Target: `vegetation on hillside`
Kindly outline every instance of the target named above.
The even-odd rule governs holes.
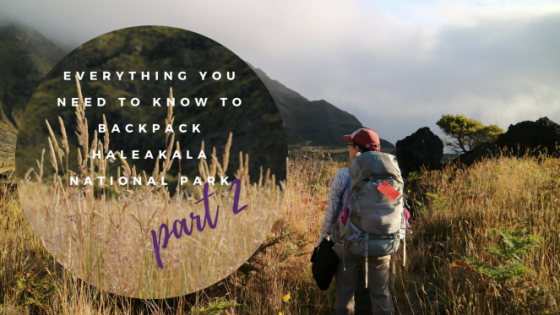
[[[23,113],[36,87],[43,78],[64,55],[64,52],[38,32],[24,25],[16,23],[0,28],[0,171],[14,169],[14,155],[16,139]],[[362,127],[362,123],[353,115],[336,107],[325,100],[311,101],[267,76],[262,70],[253,68],[263,82],[274,99],[285,127],[288,143],[295,146],[305,145],[309,140],[313,146],[330,147],[335,150],[345,148],[339,141],[341,134],[346,134]],[[124,65],[130,69],[151,65],[143,60],[146,55],[155,56],[169,53],[180,54],[184,52],[181,47],[172,41],[166,41],[167,49],[160,49],[154,53],[150,48],[156,38],[163,38],[163,36],[150,36],[149,32],[144,31],[142,35],[149,35],[142,40],[130,36],[123,45],[113,44],[109,55],[101,53],[111,41],[123,39],[113,35],[106,35],[95,42],[93,53],[89,48],[76,51],[86,57],[90,53],[99,55],[92,63],[97,69],[110,70],[117,64],[119,71]],[[127,93],[120,93],[115,89],[107,88],[106,84],[98,84],[92,88],[99,96],[127,96]],[[190,54],[188,58],[182,58],[182,62],[171,64],[175,68],[180,68],[196,59]],[[391,152],[394,152],[394,145],[381,138],[381,146]],[[165,63],[161,65],[152,65],[152,70],[167,70],[170,65]],[[263,120],[275,120],[274,115],[263,115]],[[206,114],[215,118],[221,116],[211,113]],[[136,91],[147,89],[140,87],[133,87]],[[136,120],[145,115],[136,113]],[[217,121],[215,125],[220,126],[221,122]],[[220,53],[213,52],[219,57]]]
[[[109,123],[108,131],[118,125],[121,133],[111,132],[111,143],[130,159],[133,150],[138,150],[139,158],[132,161],[138,169],[152,168],[156,158],[143,158],[148,150],[163,149],[159,144],[166,143],[165,120],[167,113],[166,101],[171,86],[176,100],[175,109],[174,131],[180,138],[182,151],[190,150],[190,154],[196,158],[203,140],[207,148],[216,147],[218,154],[222,154],[230,132],[234,132],[231,152],[243,151],[251,156],[249,166],[251,174],[258,174],[260,167],[270,168],[280,181],[285,179],[286,136],[283,130],[281,116],[266,88],[248,65],[226,48],[201,35],[176,28],[156,26],[143,26],[114,31],[98,37],[84,44],[69,54],[53,68],[37,88],[27,107],[27,111],[34,114],[24,115],[19,130],[17,150],[18,176],[22,176],[30,167],[37,165],[35,161],[45,146],[49,132],[43,121],[50,121],[56,136],[61,137],[57,122],[60,116],[67,130],[76,130],[75,108],[68,104],[64,107],[58,105],[58,98],[65,98],[69,104],[72,98],[76,98],[75,72],[85,72],[86,76],[79,81],[84,98],[91,98],[94,105],[97,98],[104,98],[107,104],[102,107],[92,106],[87,109],[88,131],[91,136],[97,130],[101,138],[98,126],[103,123],[103,114]],[[112,81],[91,80],[88,74],[93,71],[111,72]],[[199,163],[182,163],[182,173],[188,176],[197,172]],[[221,97],[242,99],[242,107],[222,106]],[[68,135],[71,153],[77,151],[77,136],[72,131]],[[238,167],[240,160],[238,154],[232,154],[229,162],[231,166],[229,176]],[[174,162],[168,174],[176,175],[179,171],[178,164]],[[206,106],[196,106],[195,98],[208,99]],[[71,159],[69,168],[78,172],[77,159]],[[141,103],[137,108],[130,105],[130,98],[138,98]],[[173,72],[173,80],[163,81],[164,72]],[[150,80],[140,80],[140,72],[150,72]],[[216,71],[223,75],[219,81],[209,78]],[[133,125],[133,133],[127,133],[124,129],[127,124]],[[63,72],[71,72],[72,80],[64,80]],[[117,80],[115,72],[126,71],[121,80]],[[235,80],[226,79],[226,72],[235,73]],[[159,124],[161,129],[152,133],[152,124]],[[186,125],[186,133],[179,133],[179,125]],[[179,80],[179,71],[185,72],[186,80]],[[189,99],[189,106],[179,105],[183,99]],[[160,99],[160,106],[153,106],[153,99]],[[46,164],[45,174],[52,174],[50,166]],[[133,80],[127,71],[137,71]],[[139,126],[145,124],[145,132],[139,132]],[[199,125],[198,132],[191,132],[194,125]],[[199,72],[208,72],[203,81]],[[122,107],[118,98],[127,98]],[[155,80],[155,72],[159,72],[159,80]]]
[[[311,146],[318,147],[347,148],[340,140],[342,135],[348,134],[358,129],[363,127],[362,123],[353,115],[343,110],[324,100],[310,101],[298,93],[288,88],[279,82],[270,78],[260,69],[254,69],[272,95],[282,117],[284,124],[288,143],[293,146],[307,146],[309,142]],[[394,145],[384,139],[380,139],[382,148],[389,149],[395,149]],[[369,126],[374,129],[376,126]]]
[[[14,169],[14,152],[18,127],[26,106],[37,85],[48,72],[64,55],[62,51],[38,32],[20,23],[11,23],[11,24],[0,27],[0,171]]]

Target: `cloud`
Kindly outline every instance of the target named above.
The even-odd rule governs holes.
[[[330,58],[324,56],[315,62],[311,57],[298,64],[308,70],[288,85],[295,87],[304,86],[310,88],[298,90],[304,95],[325,99],[357,116],[364,124],[379,131],[382,136],[393,142],[403,138],[423,126],[428,126],[435,132],[440,133],[435,123],[444,114],[461,113],[487,124],[497,124],[506,130],[509,125],[525,120],[534,120],[546,116],[560,123],[560,91],[556,88],[560,83],[560,61],[557,57],[560,53],[560,43],[554,39],[560,26],[560,11],[544,9],[551,8],[547,3],[546,7],[529,9],[523,16],[517,8],[508,11],[473,9],[468,23],[420,24],[381,12],[362,12],[359,25],[363,31],[354,31]]]
[[[88,40],[107,32],[126,27],[141,25],[163,25],[183,28],[197,32],[239,49],[274,56],[278,56],[288,51],[295,51],[312,46],[316,47],[335,42],[344,36],[353,23],[352,19],[359,7],[355,1],[318,0],[300,1],[296,0],[268,1],[239,0],[235,1],[187,1],[179,0],[155,1],[151,0],[99,1],[79,1],[61,0],[55,1],[23,0],[1,3],[0,9],[4,18],[14,18],[42,31],[44,35],[60,43],[68,48],[73,48]]]
[[[15,18],[35,28],[67,50],[101,34],[124,27],[152,24],[178,27],[194,31],[218,41],[255,66],[264,70],[268,75],[310,99],[324,99],[353,114],[365,125],[374,128],[383,137],[394,143],[425,125],[439,133],[435,123],[443,114],[461,113],[487,124],[497,124],[504,128],[523,120],[535,120],[545,115],[560,124],[560,58],[560,43],[556,40],[560,22],[560,4],[548,1],[507,1],[489,0],[467,1],[386,1],[293,0],[277,1],[257,0],[179,1],[83,1],[60,0],[55,1],[23,0],[0,3],[0,22]]]

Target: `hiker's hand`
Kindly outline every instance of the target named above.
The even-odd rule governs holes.
[[[319,246],[324,239],[328,237],[328,235],[322,234],[321,235],[318,241],[317,246]]]
[[[319,239],[317,245],[317,247],[320,245],[323,240],[323,238],[324,240],[326,236],[322,234]]]

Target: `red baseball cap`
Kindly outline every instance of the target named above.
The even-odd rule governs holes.
[[[342,141],[347,142],[353,142],[371,150],[378,151],[380,150],[380,141],[378,135],[372,130],[368,128],[361,128],[349,135],[345,135],[342,137]]]

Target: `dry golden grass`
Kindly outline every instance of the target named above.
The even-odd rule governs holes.
[[[219,189],[209,200],[211,219],[216,225],[215,230],[207,226],[202,232],[196,229],[198,222],[189,218],[191,212],[204,220],[205,212],[204,203],[195,204],[195,197],[186,198],[176,194],[173,198],[163,197],[155,192],[139,189],[116,200],[87,199],[79,189],[68,190],[68,201],[59,196],[60,205],[53,201],[53,189],[46,184],[30,183],[19,185],[20,197],[29,222],[44,242],[47,249],[60,262],[75,275],[104,290],[136,297],[163,298],[195,292],[220,280],[235,270],[256,250],[272,224],[276,220],[282,196],[269,185],[267,189],[255,185],[251,186],[246,180],[241,189],[240,205],[250,205],[247,209],[237,215],[232,212],[235,190]],[[159,236],[160,224],[165,223],[172,231],[175,221],[184,219],[193,232],[189,237],[182,233],[181,238],[171,237],[167,247],[160,250],[163,268],[159,268],[155,259],[151,230]],[[165,231],[159,241],[164,243]],[[218,205],[220,210],[216,216]]]
[[[0,174],[3,173],[15,170],[15,160],[13,156],[16,154],[12,152],[10,152],[11,157],[5,158],[1,158],[0,156]]]
[[[151,176],[156,184],[149,185],[146,170],[137,170],[117,153],[121,165],[113,186],[109,187],[109,167],[112,160],[102,157],[109,152],[109,136],[106,132],[103,141],[98,138],[97,131],[90,137],[78,79],[77,86],[80,103],[76,110],[78,124],[76,133],[81,147],[77,152],[79,171],[69,170],[69,159],[77,157],[70,154],[68,139],[63,120],[58,117],[61,139],[57,139],[50,123],[46,121],[49,132],[49,158],[54,170],[52,182],[44,182],[43,175],[45,148],[36,168],[30,168],[18,184],[21,204],[31,225],[53,257],[76,276],[103,290],[129,296],[143,298],[166,298],[195,292],[221,280],[239,267],[258,247],[277,218],[284,189],[278,186],[275,177],[268,172],[255,183],[251,183],[249,175],[249,156],[240,153],[240,165],[230,185],[220,185],[220,177],[225,179],[232,140],[231,132],[221,163],[214,147],[210,163],[200,158],[199,171],[203,184],[215,177],[217,185],[194,186],[192,192],[177,184],[178,191],[172,196],[166,185],[161,184],[172,164],[171,154],[179,144],[174,133],[168,132],[164,146],[167,150],[167,158],[160,162],[158,156]],[[169,106],[165,124],[173,125],[173,107]],[[105,183],[96,185],[86,184],[85,179],[90,178],[97,183],[97,177],[106,178]],[[71,178],[79,177],[84,182],[73,186]],[[132,180],[141,177],[142,185],[133,185]],[[130,184],[122,185],[117,181],[125,177]],[[101,152],[101,158],[93,158],[93,152]],[[233,212],[247,205],[246,209],[239,213]],[[161,260],[156,260],[158,249]]]
[[[328,165],[317,159],[298,159],[289,164],[290,174],[296,172],[298,176],[289,178],[292,189],[283,208],[284,214],[269,234],[267,240],[245,266],[217,285],[205,290],[209,294],[226,294],[230,304],[226,304],[227,313],[233,312],[231,306],[233,302],[248,301],[237,307],[238,312],[249,314],[264,314],[281,310],[288,312],[300,309],[328,310],[332,302],[314,287],[308,265],[309,253],[316,239],[326,202],[314,203],[316,199],[326,200],[328,191],[323,189],[332,178],[337,168],[335,162]],[[84,291],[84,286],[75,281],[75,277],[59,269],[52,281],[58,284],[54,292],[47,293],[55,303],[47,303],[53,310],[73,314],[110,314],[121,312],[114,308],[115,298],[102,292],[95,302],[90,291]],[[18,230],[25,231],[27,245],[42,256],[35,259],[41,264],[31,269],[38,272],[49,268],[54,275],[52,260],[32,232],[30,225],[25,219],[20,203],[12,192],[4,201],[3,210],[11,208],[9,215],[18,219],[19,225],[3,226],[2,233]],[[195,299],[194,308],[191,297],[179,299],[173,312],[179,314],[195,313],[199,311],[219,305],[215,300]],[[7,273],[3,295],[6,307],[14,310],[17,303],[14,291],[7,288],[14,287],[14,280],[26,276],[23,268],[17,268]],[[150,308],[159,308],[159,313],[163,307],[155,305],[154,301],[144,300],[142,309],[148,314]],[[307,291],[305,296],[298,296],[298,286]],[[281,298],[291,292],[291,299],[286,303]],[[14,262],[22,257],[13,257],[9,262]],[[122,310],[123,314],[127,312],[126,305]],[[19,247],[18,251],[24,251],[24,246]],[[128,306],[134,302],[123,302]],[[303,205],[306,211],[301,211]],[[303,193],[305,198],[301,199]]]
[[[402,253],[397,256],[397,279],[393,296],[398,314],[559,314],[557,302],[560,297],[558,279],[560,270],[558,261],[560,220],[558,205],[560,201],[560,160],[555,158],[503,158],[486,160],[466,170],[448,168],[442,171],[424,172],[412,180],[410,197],[424,203],[423,207],[417,207],[412,223],[413,233],[407,244],[407,267],[401,267]],[[334,284],[325,292],[319,291],[311,277],[309,260],[311,251],[317,240],[331,181],[341,165],[312,157],[297,156],[289,163],[287,188],[280,217],[260,249],[242,268],[218,284],[198,294],[176,299],[171,309],[154,300],[122,301],[105,293],[80,293],[80,285],[61,276],[53,280],[58,286],[49,305],[54,313],[77,314],[156,314],[203,314],[207,309],[222,310],[227,314],[331,314],[334,303]],[[17,295],[10,288],[16,279],[22,279],[24,268],[41,272],[49,260],[39,241],[33,234],[13,193],[7,193],[2,200],[2,226],[0,230],[0,251],[2,255],[2,289],[4,309],[14,309]],[[489,234],[485,228],[517,229],[546,239],[537,250],[521,257],[522,261],[535,271],[509,281],[502,289],[496,288],[490,279],[468,268],[453,267],[452,263],[466,257],[477,258],[489,264],[498,265],[497,257],[483,248],[496,244],[484,237]],[[242,304],[236,307],[211,299],[222,295],[226,301]],[[281,298],[287,294],[291,297],[286,303]],[[437,198],[429,197],[425,193],[437,194]],[[123,305],[116,308],[117,301]]]
[[[527,156],[520,158],[503,156],[478,163],[467,169],[456,169],[450,166],[441,171],[425,172],[415,183],[416,190],[411,195],[425,204],[419,208],[414,223],[414,236],[409,247],[408,265],[402,274],[404,289],[397,290],[399,301],[410,301],[410,305],[402,302],[401,309],[414,308],[418,314],[440,313],[459,314],[555,314],[559,312],[556,302],[560,297],[560,285],[556,279],[560,276],[560,266],[558,260],[560,252],[558,232],[560,228],[560,159],[542,156],[533,157]],[[512,229],[545,239],[537,249],[521,257],[523,264],[532,269],[533,273],[515,277],[500,288],[488,277],[480,275],[470,268],[453,267],[453,261],[461,261],[464,257],[478,259],[489,265],[496,266],[503,264],[498,256],[484,249],[495,245],[497,241],[489,231],[490,227],[500,230]],[[426,193],[432,193],[432,197],[426,197]]]
[[[178,205],[192,207],[193,199],[183,194],[183,199],[170,197],[163,187],[145,187],[131,192],[125,187],[118,187],[120,207],[114,201],[116,212],[105,209],[113,202],[88,191],[76,192],[68,188],[64,176],[70,173],[65,159],[69,156],[66,137],[59,143],[53,134],[46,158],[63,174],[55,176],[56,186],[42,183],[42,157],[36,168],[25,176],[34,179],[22,186],[20,193],[31,201],[23,206],[39,208],[27,220],[13,187],[3,183],[0,199],[0,281],[1,313],[12,314],[21,309],[35,313],[70,314],[207,314],[221,312],[231,314],[331,314],[334,306],[334,284],[325,292],[319,291],[311,276],[309,258],[319,236],[331,182],[342,164],[319,158],[317,154],[297,155],[289,161],[287,182],[279,218],[270,232],[262,230],[263,222],[247,222],[260,233],[268,233],[267,239],[241,268],[217,284],[196,294],[168,300],[136,300],[118,297],[88,286],[56,264],[32,229],[41,229],[48,220],[60,219],[59,232],[66,227],[66,247],[51,245],[52,254],[76,273],[85,271],[86,279],[103,287],[104,278],[87,273],[101,264],[111,272],[110,261],[102,251],[93,250],[88,235],[107,233],[125,222],[134,222],[122,237],[129,242],[144,240],[133,233],[157,227],[154,213],[140,208],[140,200],[166,206],[156,212],[175,218],[184,218],[177,213]],[[393,298],[397,314],[558,314],[560,258],[560,159],[545,157],[503,157],[479,162],[468,169],[449,167],[440,171],[423,172],[408,178],[410,202],[416,204],[411,222],[413,233],[407,243],[407,267],[401,267],[402,253],[397,256],[397,278]],[[543,239],[538,248],[519,257],[532,272],[514,277],[500,287],[490,278],[461,263],[466,258],[475,258],[493,267],[502,264],[498,256],[485,249],[496,244],[488,228],[517,230]],[[248,213],[264,205],[256,203],[254,196],[262,202],[278,203],[278,189],[272,187],[273,180],[267,175],[256,185],[248,185],[244,164],[236,175],[244,180],[247,203],[252,205]],[[137,274],[146,275],[151,288],[140,282],[130,288],[148,296],[157,296],[167,288],[153,285],[154,270],[141,269]],[[95,164],[89,157],[87,144],[79,154],[82,175],[108,171],[108,164]],[[205,175],[223,173],[228,159],[224,156],[221,163],[214,157],[210,165],[201,162],[200,173]],[[106,150],[109,142],[79,131],[80,140]],[[201,238],[194,251],[197,263],[207,250]],[[217,198],[212,206],[231,210],[231,201]],[[125,270],[110,275],[135,280],[136,273]],[[122,162],[122,175],[135,176],[136,169]],[[131,249],[118,259],[145,259]],[[170,165],[164,163],[152,172],[153,176],[163,176]],[[221,217],[218,225],[231,230],[233,219]],[[172,245],[191,246],[170,240],[169,254],[181,255]],[[80,130],[87,130],[87,120],[79,110]],[[219,278],[230,272],[225,269],[215,275],[206,270],[206,275]],[[175,142],[171,135],[165,145],[172,148]],[[56,226],[52,231],[50,241],[58,235]],[[173,265],[175,257],[171,256],[164,263]],[[81,214],[80,207],[94,211]],[[174,120],[171,112],[166,121]],[[102,245],[119,246],[109,242]],[[283,299],[289,293],[290,300]]]

